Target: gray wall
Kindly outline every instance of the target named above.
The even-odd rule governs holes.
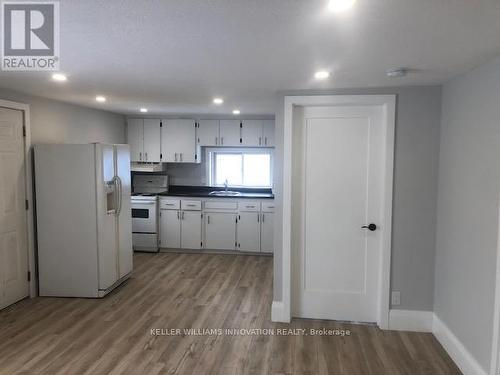
[[[206,160],[203,154],[201,163],[197,164],[188,163],[184,164],[180,163],[168,163],[166,169],[165,174],[169,175],[169,183],[172,185],[204,186],[208,184],[206,173]]]
[[[435,312],[485,369],[489,368],[492,338],[496,263],[498,240],[498,217],[500,185],[500,58],[491,62],[449,82],[443,87],[443,114],[442,119],[438,206],[437,215]]]
[[[282,296],[281,276],[282,216],[281,198],[282,190],[283,115],[284,95],[340,94],[397,94],[397,110],[394,189],[392,258],[391,275],[391,289],[401,291],[401,305],[393,308],[429,311],[433,310],[434,283],[435,233],[440,122],[441,112],[441,87],[411,87],[409,88],[391,88],[324,91],[298,91],[280,92],[277,97],[276,122],[276,133],[277,143],[275,160],[276,164],[275,182],[277,198],[276,202],[278,210],[276,220],[275,240],[276,244],[274,286],[275,300],[281,300]]]
[[[113,143],[125,143],[125,117],[114,113],[82,107],[48,99],[19,93],[5,89],[0,89],[0,99],[8,100],[30,104],[32,144],[39,143],[88,143],[92,142]]]

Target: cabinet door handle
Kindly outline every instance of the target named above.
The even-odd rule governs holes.
[[[185,214],[184,210],[182,213],[182,220],[184,220]]]
[[[262,223],[264,223],[265,219],[265,215],[263,212],[262,217]]]
[[[179,221],[180,218],[180,214],[178,210],[177,212],[177,218]]]
[[[221,145],[224,145],[224,139],[225,138],[221,137]]]
[[[258,214],[257,217],[257,222],[260,222],[260,214]]]
[[[140,161],[142,161],[142,151],[141,153],[140,151],[139,156]]]
[[[148,154],[146,151],[145,156],[147,162],[148,160]]]
[[[175,161],[177,161],[177,153],[175,153]]]
[[[207,224],[210,224],[210,217],[208,214],[207,219]]]
[[[259,146],[261,146],[262,142],[262,137],[259,137]]]
[[[183,155],[184,154],[180,153],[180,160],[182,163],[183,159]]]
[[[215,145],[218,145],[218,137],[215,137]]]
[[[267,147],[267,137],[265,137],[265,144]]]

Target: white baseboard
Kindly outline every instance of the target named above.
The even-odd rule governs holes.
[[[274,322],[282,322],[289,323],[289,320],[285,320],[284,317],[284,306],[283,302],[279,301],[273,301],[272,303],[271,316],[271,320]]]
[[[481,366],[461,342],[445,324],[434,313],[433,326],[433,334],[438,340],[452,359],[460,369],[464,375],[487,375],[487,371],[482,368]]]
[[[437,316],[434,312],[430,311],[402,310],[389,310],[389,329],[393,330],[423,332],[432,332],[451,358],[460,369],[464,375],[488,375],[488,371],[483,368],[461,342],[446,325]],[[272,322],[290,322],[284,319],[284,304],[280,301],[273,301],[272,305],[271,318]]]
[[[433,326],[433,311],[402,310],[389,310],[389,329],[392,330],[408,331],[421,332],[432,332]]]
[[[390,310],[389,315],[389,329],[394,330],[424,332],[432,332],[448,354],[460,369],[464,375],[487,375],[488,372],[481,367],[481,366],[466,348],[447,326],[433,312],[429,311],[397,310]]]

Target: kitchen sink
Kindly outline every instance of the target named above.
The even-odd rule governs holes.
[[[209,195],[220,196],[237,196],[241,194],[240,192],[234,191],[213,191],[209,193]]]

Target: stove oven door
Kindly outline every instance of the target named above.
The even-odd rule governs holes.
[[[157,232],[156,202],[152,201],[136,201],[132,200],[132,232],[135,233],[156,234]]]

